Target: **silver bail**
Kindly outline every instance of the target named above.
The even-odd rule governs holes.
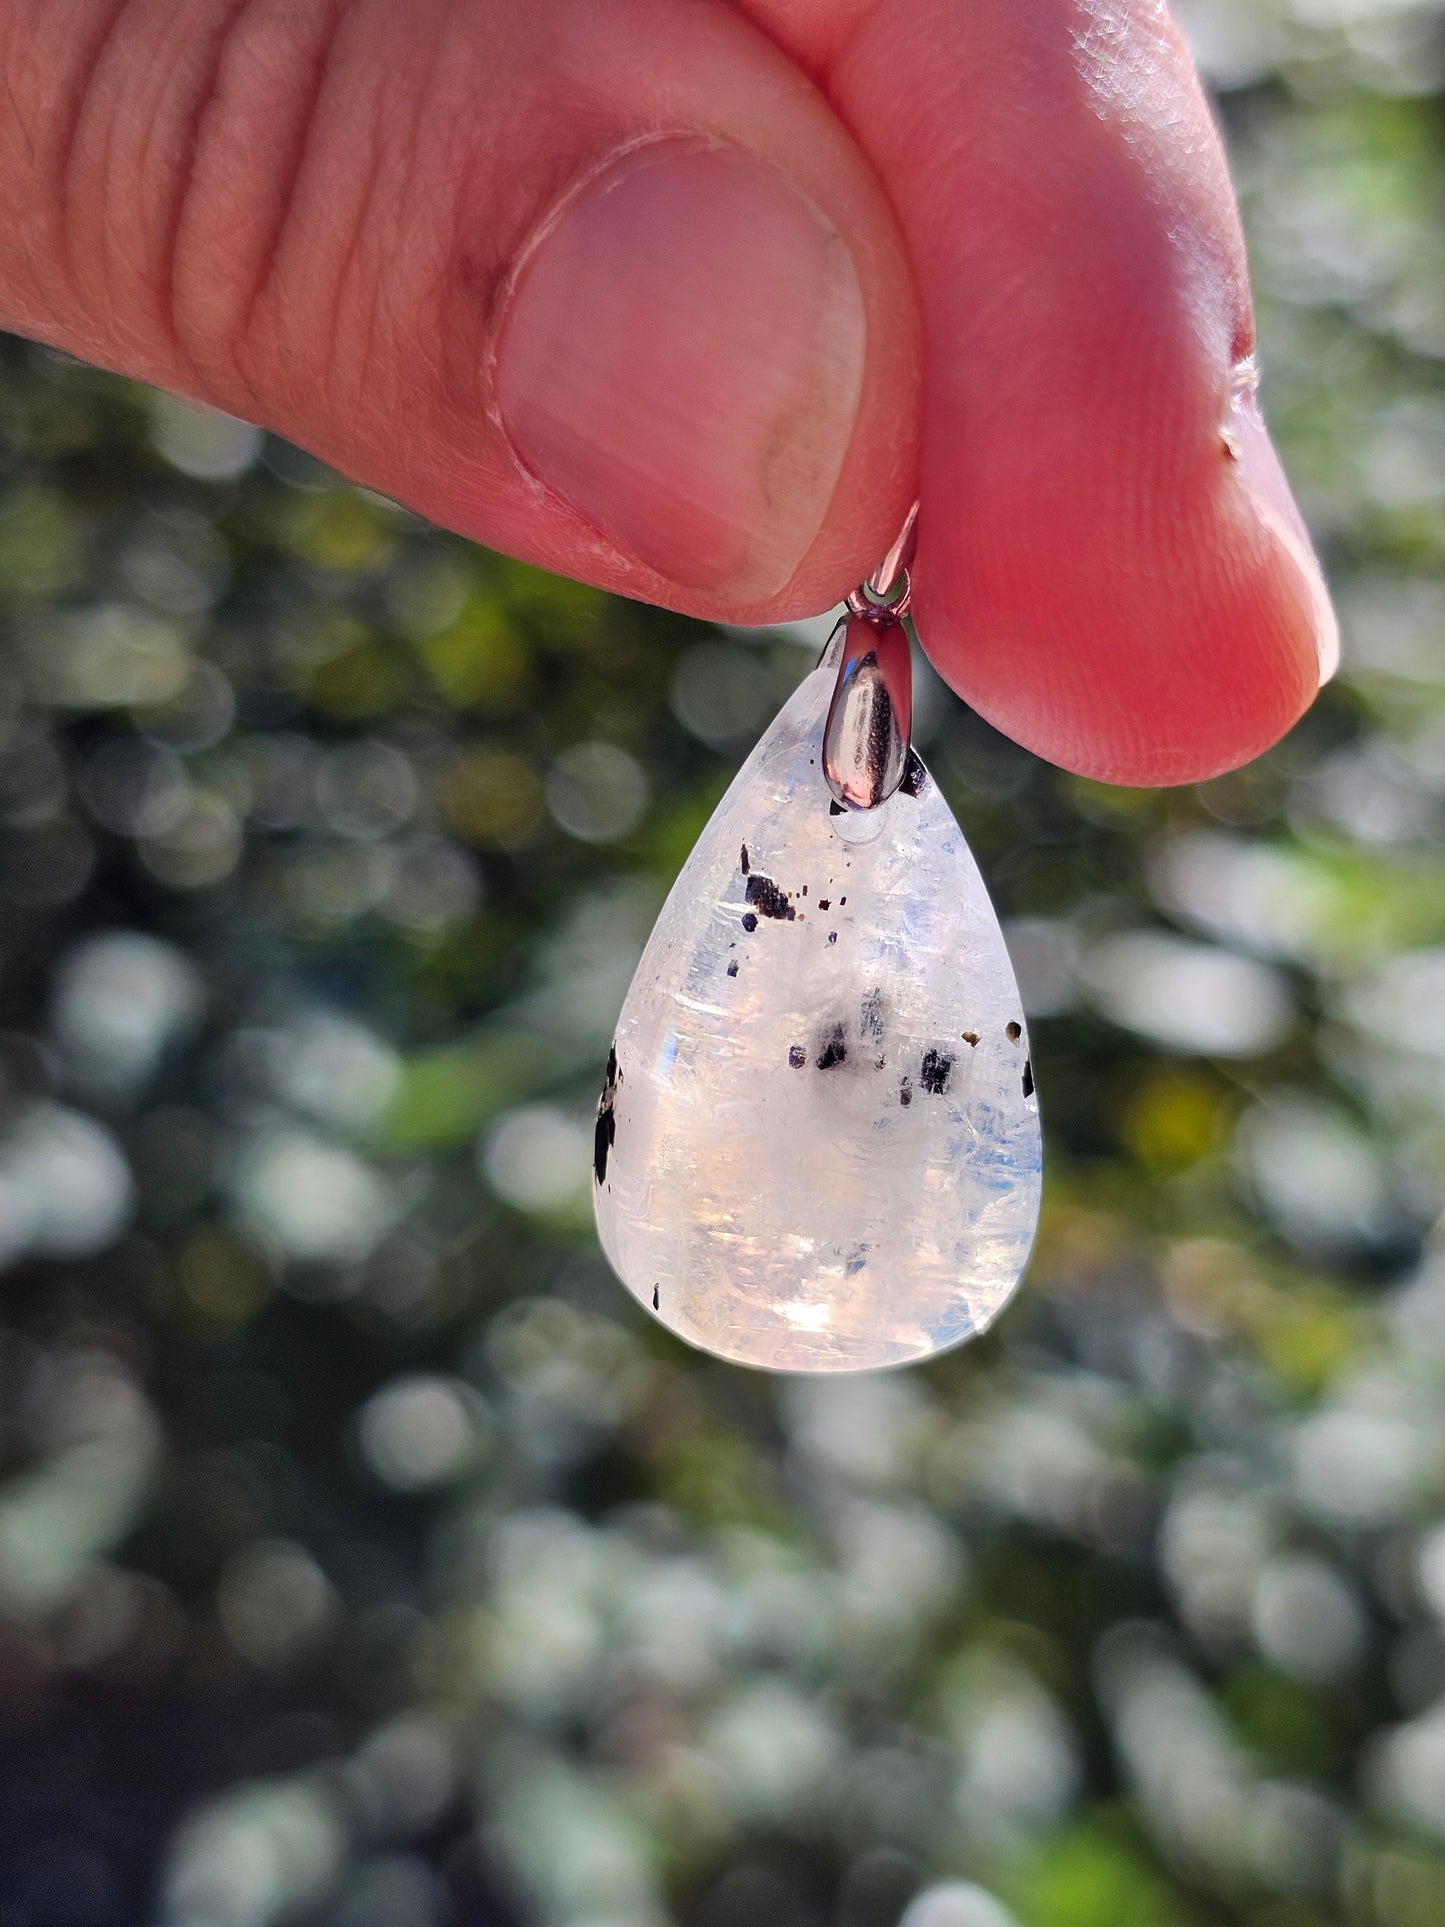
[[[874,574],[847,597],[845,615],[824,658],[838,661],[838,675],[824,730],[822,760],[824,777],[836,803],[852,811],[871,811],[898,791],[907,770],[911,741],[911,658],[909,640],[900,620],[908,609],[910,590],[908,567],[913,552],[917,512],[916,502],[900,535]]]
[[[869,607],[890,606],[896,620],[906,613],[908,589],[906,578],[915,553],[919,504],[915,501],[898,536],[879,566],[863,585],[847,599],[847,605],[855,613],[867,613],[867,608],[855,608],[855,598],[866,599]],[[896,599],[901,590],[901,601]]]

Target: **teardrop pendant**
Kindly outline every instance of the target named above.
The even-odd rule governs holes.
[[[999,923],[957,822],[915,753],[896,794],[860,815],[840,810],[822,780],[825,740],[841,634],[749,756],[692,852],[665,904],[622,1008],[597,1121],[594,1205],[603,1250],[634,1297],[684,1340],[739,1364],[795,1372],[845,1372],[920,1361],[983,1330],[1014,1290],[1035,1234],[1041,1189],[1041,1136],[1022,1007]]]

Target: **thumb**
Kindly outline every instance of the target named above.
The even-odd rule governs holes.
[[[0,71],[12,109],[0,122],[0,323],[264,424],[437,521],[547,567],[696,614],[752,621],[817,609],[875,565],[911,501],[917,469],[918,321],[902,244],[872,172],[811,82],[762,32],[729,7],[688,0],[260,0],[0,0]]]

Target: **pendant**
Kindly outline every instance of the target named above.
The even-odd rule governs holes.
[[[597,1118],[593,1205],[603,1250],[625,1285],[666,1327],[691,1344],[742,1365],[800,1373],[856,1371],[923,1360],[982,1331],[1013,1292],[1033,1242],[1041,1191],[1041,1134],[1023,1011],[999,922],[958,824],[908,739],[907,577],[894,555],[872,583],[901,581],[901,595],[857,590],[817,669],[803,681],[739,772],[673,885],[621,1011]]]

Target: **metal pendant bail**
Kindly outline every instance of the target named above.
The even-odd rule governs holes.
[[[915,503],[897,540],[873,574],[846,597],[846,613],[824,659],[837,659],[837,679],[824,730],[822,762],[825,781],[837,804],[851,811],[870,811],[889,799],[904,781],[911,749],[912,677],[910,641],[901,621],[909,606],[911,588],[908,569],[914,553],[918,507]]]
[[[916,548],[918,505],[916,501],[911,508],[900,533],[876,570],[846,597],[845,606],[851,614],[880,623],[900,620],[908,611],[911,594],[909,571]]]

